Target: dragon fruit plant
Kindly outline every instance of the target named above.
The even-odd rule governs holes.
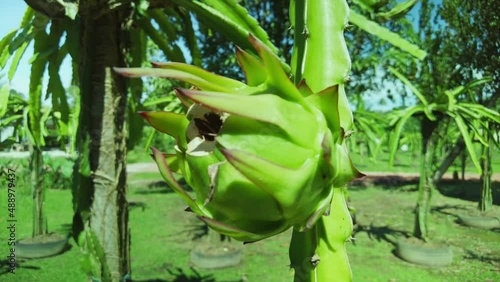
[[[343,35],[348,18],[348,7],[345,0],[291,1],[291,17],[295,32],[295,45],[292,62],[293,82],[284,70],[279,59],[267,46],[251,35],[249,40],[259,59],[237,47],[236,56],[246,76],[246,83],[213,74],[194,66],[180,63],[153,63],[153,68],[116,68],[117,73],[130,77],[153,76],[180,80],[193,85],[191,89],[176,89],[177,96],[188,108],[187,115],[161,111],[140,113],[154,129],[176,138],[175,154],[165,154],[152,147],[152,156],[168,185],[183,198],[191,211],[216,231],[240,241],[252,242],[264,239],[293,228],[290,250],[291,267],[295,269],[295,281],[351,281],[351,274],[344,244],[351,236],[352,222],[345,203],[344,186],[354,178],[362,176],[351,163],[344,141],[352,125],[352,116],[343,88],[351,65]],[[187,193],[176,180],[174,173],[181,174],[194,191],[194,195]]]

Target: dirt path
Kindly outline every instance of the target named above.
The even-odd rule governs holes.
[[[392,176],[404,178],[417,178],[420,174],[413,172],[365,172],[368,178],[388,177]],[[136,163],[127,165],[127,173],[151,172],[159,172],[156,164],[152,162],[151,163]],[[465,173],[465,180],[480,180],[480,175],[475,173]],[[500,181],[500,173],[494,173],[492,177],[492,181]],[[443,178],[446,179],[452,179],[452,173],[446,173]]]
[[[158,168],[155,162],[148,162],[146,163],[139,163],[127,164],[127,173],[131,173],[150,172],[158,172]]]

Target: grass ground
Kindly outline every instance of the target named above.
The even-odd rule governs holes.
[[[351,153],[351,158],[360,170],[369,172],[373,171],[394,172],[418,172],[419,168],[419,154],[411,152],[398,152],[392,167],[389,166],[389,155],[387,151],[381,151],[375,159],[368,156],[361,155],[357,153]],[[494,148],[492,154],[492,168],[494,173],[500,172],[500,151],[496,148]],[[456,171],[461,174],[461,160],[459,156],[448,170],[448,172]],[[469,156],[466,159],[466,172],[478,173]]]
[[[442,268],[432,268],[415,266],[402,261],[393,255],[393,240],[410,234],[412,230],[413,209],[417,196],[412,184],[406,185],[382,185],[354,186],[350,188],[351,203],[356,209],[357,224],[354,244],[348,243],[348,251],[351,261],[355,281],[428,282],[479,281],[500,281],[500,236],[498,232],[463,227],[455,223],[456,215],[475,208],[475,202],[437,194],[433,200],[432,220],[430,227],[431,238],[452,245],[455,260],[451,266]],[[210,271],[192,268],[189,263],[189,251],[197,242],[192,240],[201,224],[192,214],[183,211],[185,205],[181,199],[164,186],[155,174],[130,174],[130,200],[132,207],[130,213],[130,224],[132,235],[132,275],[135,281],[182,282],[209,281],[226,282],[248,281],[253,282],[271,282],[292,281],[292,275],[288,268],[288,244],[290,232],[256,243],[241,246],[244,256],[243,262],[238,267]],[[70,250],[61,255],[44,259],[20,261],[15,275],[5,273],[7,269],[5,257],[8,253],[6,226],[6,212],[1,212],[0,217],[0,243],[0,281],[10,282],[19,281],[61,282],[72,281],[85,281],[85,276],[80,270],[80,252],[72,240]],[[69,190],[47,190],[46,207],[50,231],[68,232],[72,217],[71,194]],[[17,209],[16,236],[20,238],[31,236],[31,193],[25,188],[19,188],[16,199]],[[0,189],[0,210],[7,211],[6,189]],[[497,205],[494,212],[499,216]]]

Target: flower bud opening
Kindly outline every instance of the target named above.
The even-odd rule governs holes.
[[[188,144],[187,153],[191,155],[200,156],[207,155],[215,149],[215,140],[228,114],[215,112],[199,104],[193,104],[188,111],[188,116],[191,118],[188,126],[187,135]]]

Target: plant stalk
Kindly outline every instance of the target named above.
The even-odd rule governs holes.
[[[307,231],[301,232],[294,229],[289,251],[290,255],[291,266],[294,270],[294,282],[305,282],[352,281],[352,275],[345,247],[345,242],[350,239],[353,226],[350,214],[346,204],[344,188],[334,188],[334,193],[331,206],[331,211],[329,215],[323,216],[317,221],[316,225]]]
[[[416,209],[415,217],[414,236],[424,241],[428,241],[428,219],[430,211],[430,202],[432,197],[433,185],[431,170],[432,159],[434,155],[435,146],[433,138],[433,133],[437,127],[437,122],[424,118],[421,125],[422,147],[420,162],[420,174],[418,188],[418,199]]]
[[[31,145],[31,154],[30,166],[31,176],[32,193],[33,201],[33,224],[32,237],[44,234],[44,214],[43,212],[44,194],[42,172],[43,159],[42,156],[42,151],[40,147]]]
[[[485,212],[491,209],[493,205],[492,193],[491,188],[491,178],[492,174],[491,161],[491,156],[493,144],[493,140],[488,134],[486,135],[488,146],[481,145],[481,150],[482,152],[481,157],[481,161],[482,171],[481,180],[482,184],[481,197],[479,203],[478,208],[481,212]]]

